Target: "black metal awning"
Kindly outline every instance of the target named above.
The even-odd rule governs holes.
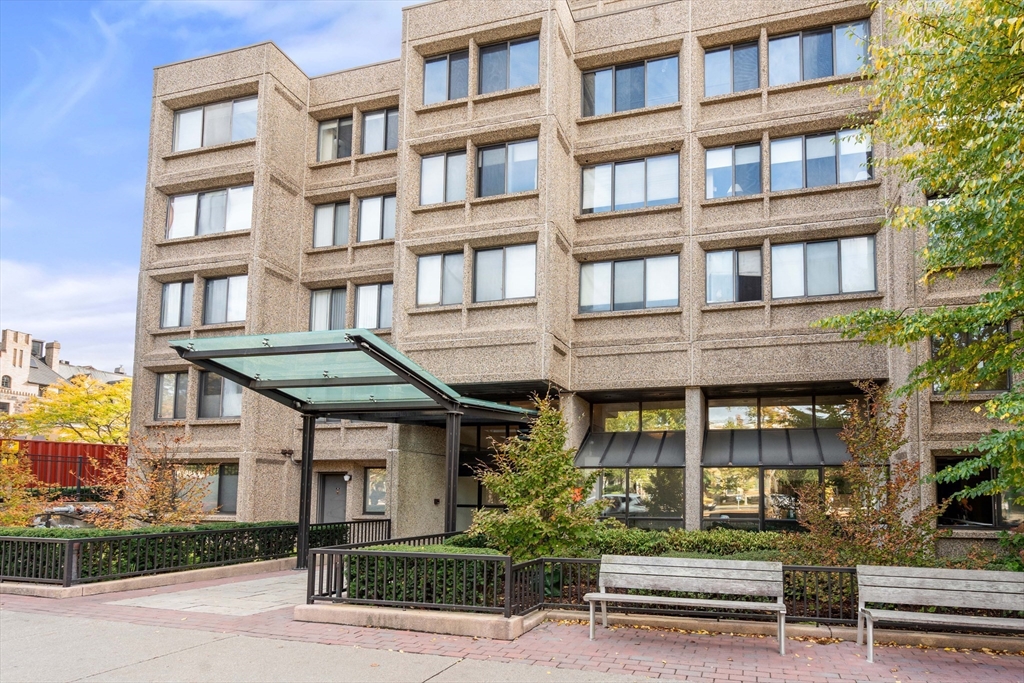
[[[575,457],[575,466],[583,468],[664,467],[685,467],[685,431],[659,431],[657,432],[616,432],[600,433],[588,432]]]
[[[845,445],[838,437],[839,429],[816,428],[811,429],[709,430],[705,431],[702,458],[702,467],[805,467],[838,466],[849,460],[851,456]]]

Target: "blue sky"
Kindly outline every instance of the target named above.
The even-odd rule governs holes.
[[[287,2],[240,0],[116,2],[28,2],[1,0],[0,5],[0,326],[61,342],[63,359],[108,369],[121,363],[131,368],[142,208],[145,181],[153,66],[269,40],[274,41],[310,76],[400,56],[401,6],[415,3],[405,0]]]

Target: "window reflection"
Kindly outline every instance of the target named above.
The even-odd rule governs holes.
[[[757,429],[757,398],[750,399],[714,399],[708,400],[708,429]]]
[[[808,485],[817,485],[819,481],[819,469],[790,469],[764,470],[764,501],[765,519],[777,521],[782,520],[795,524],[797,517],[797,505],[801,489]]]
[[[757,468],[703,468],[704,497],[703,503],[705,526],[725,526],[735,528],[757,529],[759,525],[759,480]]]

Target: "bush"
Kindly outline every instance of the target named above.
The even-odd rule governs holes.
[[[761,532],[719,528],[707,531],[675,529],[666,531],[666,541],[673,551],[685,553],[697,553],[715,556],[731,556],[740,553],[771,551],[780,551],[785,535],[780,532]]]
[[[503,556],[502,552],[491,548],[481,547],[464,547],[439,544],[420,546],[413,546],[398,544],[385,544],[376,546],[365,547],[360,549],[366,551],[437,554],[456,555],[462,554],[469,555],[486,555]]]
[[[598,555],[609,554],[619,555],[652,556],[662,555],[672,549],[667,542],[665,532],[635,528],[628,528],[616,521],[609,521],[600,525],[595,534],[592,554]]]
[[[485,535],[481,534],[459,534],[443,540],[443,545],[447,547],[468,548],[490,548],[491,544]]]

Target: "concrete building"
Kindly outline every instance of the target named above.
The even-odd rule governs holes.
[[[924,202],[926,198],[872,172],[871,160],[886,153],[858,135],[858,122],[871,115],[856,72],[883,15],[863,1],[601,0],[438,1],[405,8],[400,59],[309,78],[271,42],[156,68],[138,308],[133,425],[149,428],[175,426],[192,436],[196,459],[219,464],[231,499],[221,503],[245,521],[296,517],[300,418],[282,406],[191,367],[167,346],[170,339],[357,327],[372,331],[466,396],[512,402],[549,389],[559,394],[581,465],[612,467],[598,491],[614,514],[645,526],[784,528],[792,523],[792,489],[807,478],[829,477],[845,455],[835,435],[854,380],[873,379],[899,384],[927,352],[867,348],[811,326],[819,318],[871,306],[910,308],[975,301],[985,274],[920,286],[915,255],[925,237],[883,228],[886,202]],[[338,421],[317,426],[313,519],[392,517],[396,535],[440,531],[445,487],[443,432],[432,428]],[[989,394],[981,392],[962,403],[924,394],[913,401],[906,454],[927,473],[992,426],[971,409]],[[467,474],[500,430],[465,428],[458,494],[460,527],[476,507],[497,504]],[[998,498],[947,513],[959,536],[976,538],[1023,515]]]

